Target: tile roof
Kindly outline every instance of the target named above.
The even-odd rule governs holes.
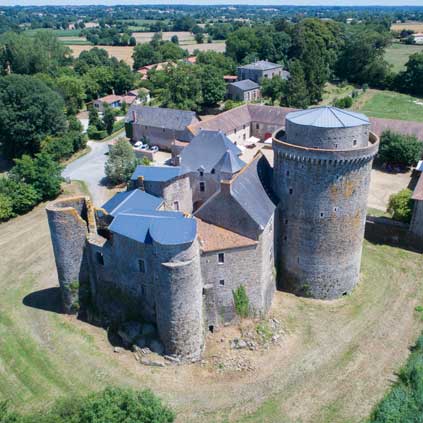
[[[423,176],[422,178],[423,173],[421,173],[419,179],[413,192],[412,199],[414,200],[423,201]]]
[[[137,181],[138,177],[143,176],[145,181],[158,182],[165,182],[179,176],[183,173],[181,167],[169,166],[148,166],[138,165],[135,170],[131,177],[131,181]]]
[[[125,119],[126,122],[132,122],[134,111],[136,115],[136,123],[152,127],[169,129],[177,131],[182,131],[189,125],[197,121],[196,112],[175,109],[152,107],[137,105],[132,105],[129,109]]]
[[[122,97],[122,96],[112,94],[104,97],[99,98],[96,100],[93,101],[100,101],[103,103],[111,104],[118,101],[121,101]]]
[[[242,66],[239,67],[242,69],[260,70],[264,70],[263,71],[272,69],[282,67],[281,65],[267,61],[263,60],[262,60]]]
[[[248,91],[258,89],[260,88],[259,84],[255,83],[256,82],[249,80],[251,79],[245,79],[247,80],[243,80],[231,83],[229,85],[237,88],[243,91]]]
[[[238,234],[229,230],[206,222],[198,218],[197,219],[198,236],[200,243],[200,247],[203,252],[208,252],[225,250],[229,249],[253,246],[257,244],[257,241],[247,237]]]
[[[160,198],[147,193],[139,189],[135,189],[130,191],[122,192],[116,194],[101,207],[114,217],[120,212],[129,209],[134,209],[134,208],[146,210],[156,210],[164,201]]]
[[[237,156],[241,154],[241,150],[225,135],[219,131],[210,131],[202,130],[195,136],[186,148],[185,147],[181,154],[181,164],[182,172],[196,171],[201,167],[203,167],[205,172],[210,173],[212,170],[225,154],[227,150],[231,151],[233,155]]]
[[[364,114],[348,111],[330,106],[323,106],[321,107],[314,107],[304,110],[292,112],[286,115],[286,120],[287,120],[298,125],[310,126],[324,128],[335,128],[352,127],[364,125],[369,125],[369,119]]]
[[[178,245],[192,242],[196,238],[197,228],[196,220],[193,218],[186,218],[182,213],[174,211],[153,211],[134,209],[129,209],[118,214],[113,220],[109,227],[110,231],[141,243],[150,243],[153,241],[163,245]]]

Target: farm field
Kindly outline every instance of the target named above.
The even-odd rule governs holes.
[[[412,30],[416,32],[423,32],[423,22],[413,21],[407,21],[409,22],[401,23],[396,23],[391,25],[391,30],[397,31],[401,31],[403,29],[407,29]]]
[[[46,406],[55,398],[72,393],[102,389],[107,384],[153,389],[178,412],[177,422],[185,423],[218,422],[256,423],[267,422],[338,423],[363,421],[391,384],[395,373],[408,356],[409,349],[422,329],[422,323],[414,309],[418,305],[423,305],[423,269],[421,265],[421,255],[390,247],[366,242],[364,246],[361,282],[351,295],[329,302],[300,298],[281,292],[277,293],[270,315],[280,321],[285,333],[281,343],[259,353],[246,350],[232,350],[228,348],[229,340],[239,335],[237,328],[229,327],[208,336],[205,363],[163,368],[146,367],[138,364],[129,351],[115,355],[104,330],[61,314],[58,307],[59,293],[45,210],[43,204],[30,213],[0,225],[0,246],[4,252],[0,257],[0,374],[0,400],[9,399],[12,404],[24,404],[23,411]],[[221,370],[220,360],[233,358],[248,363],[250,371]],[[68,196],[77,193],[80,188],[75,184],[66,187]]]
[[[393,43],[392,45],[386,48],[385,55],[385,60],[393,66],[393,71],[398,72],[404,70],[407,62],[410,55],[416,53],[423,52],[423,45],[410,45],[399,43]]]
[[[110,55],[115,57],[120,60],[123,60],[131,66],[133,62],[131,55],[132,56],[133,47],[117,46],[96,46],[102,48],[108,51]],[[196,49],[202,51],[207,51],[211,50],[220,52],[224,52],[226,47],[224,42],[215,42],[208,44],[209,43],[199,44],[182,44],[181,42],[181,47],[188,50],[192,54]],[[68,45],[71,49],[74,57],[78,57],[81,52],[84,51],[89,50],[95,46],[83,44],[70,44]]]
[[[407,95],[394,92],[373,90],[373,95],[359,107],[359,111],[371,117],[391,119],[396,119],[423,122],[423,99],[412,97]]]

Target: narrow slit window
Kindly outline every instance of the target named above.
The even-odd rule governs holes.
[[[293,195],[291,194],[293,194],[293,189],[291,188],[289,188],[289,194]]]
[[[200,188],[200,192],[204,192],[205,190],[205,184],[204,182],[200,182],[199,186]]]
[[[218,262],[219,264],[223,264],[225,259],[224,257],[224,253],[219,253],[218,256]]]
[[[138,264],[139,272],[144,273],[145,273],[145,261],[143,259],[139,259],[138,262]]]
[[[225,285],[225,283],[224,279],[220,279],[219,282],[220,285],[223,286]]]
[[[98,252],[96,254],[97,263],[101,265],[104,265],[104,258],[103,253],[99,252]]]

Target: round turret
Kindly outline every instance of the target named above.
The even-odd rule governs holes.
[[[273,141],[274,157],[274,167],[273,188],[279,199],[278,211],[279,231],[277,238],[279,285],[301,295],[327,299],[336,298],[351,291],[358,282],[372,160],[378,149],[378,138],[369,131],[369,121],[364,115],[329,107],[320,107],[291,113],[286,116],[286,126],[275,133]]]

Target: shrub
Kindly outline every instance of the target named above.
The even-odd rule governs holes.
[[[404,135],[387,130],[383,132],[380,139],[380,146],[378,156],[381,161],[385,163],[395,164],[407,166],[410,166],[415,163],[421,158],[422,150],[422,144],[415,136],[409,135]]]
[[[131,144],[124,139],[119,139],[110,149],[109,156],[105,166],[105,173],[111,183],[116,184],[128,181],[137,166],[137,160]]]
[[[12,203],[13,214],[23,214],[29,211],[39,202],[40,198],[39,194],[34,187],[24,182],[20,182],[9,178],[4,177],[0,179],[0,193],[8,197]]]
[[[0,221],[5,221],[16,215],[13,212],[13,204],[11,198],[4,194],[0,193]]]
[[[352,98],[349,96],[345,96],[347,97],[341,98],[336,100],[334,106],[340,108],[349,108],[352,106],[353,102]]]
[[[233,297],[234,301],[235,311],[238,316],[243,317],[243,318],[248,317],[249,313],[249,301],[247,293],[245,287],[241,284],[237,289],[233,290]]]
[[[87,130],[87,134],[90,139],[97,140],[101,140],[107,137],[107,132],[104,130],[99,130],[94,126],[89,126]]]
[[[411,199],[412,191],[408,189],[404,189],[396,194],[391,195],[389,199],[388,212],[392,214],[393,219],[407,223],[411,221],[413,206],[413,200]]]
[[[72,138],[68,137],[48,137],[42,141],[41,146],[41,151],[45,152],[50,155],[54,160],[59,161],[59,160],[69,158],[72,154],[74,150]]]
[[[125,126],[125,122],[122,118],[122,120],[115,122],[113,126],[113,132],[115,132],[119,130],[124,128]]]

